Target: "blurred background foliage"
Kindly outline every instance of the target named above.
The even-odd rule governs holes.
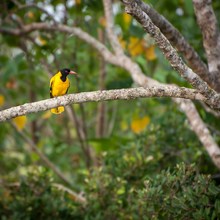
[[[210,176],[218,172],[190,127],[185,116],[171,100],[154,98],[126,101],[113,101],[102,103],[89,103],[71,106],[63,115],[53,115],[48,111],[15,118],[8,122],[1,123],[0,130],[0,219],[171,219],[216,219],[220,214],[219,189],[212,181]],[[127,88],[134,86],[130,75],[123,69],[107,64],[93,48],[74,36],[56,32],[51,33],[45,32],[34,32],[29,35],[15,36],[4,34],[0,35],[0,110],[25,103],[49,98],[49,79],[57,70],[67,67],[79,73],[79,78],[70,78],[71,84],[69,93],[106,89]],[[109,46],[105,30],[106,23],[101,0],[55,0],[35,1],[27,0],[11,1],[2,0],[1,5],[1,27],[16,28],[21,20],[26,24],[38,22],[62,23],[71,26],[77,26]],[[164,83],[175,83],[181,86],[189,86],[169,65],[152,40],[129,15],[125,14],[123,6],[119,1],[114,1],[115,29],[121,45],[128,56],[138,63],[146,75]],[[160,1],[146,0],[150,4],[176,27],[195,48],[205,62],[201,35],[195,19],[191,0]],[[200,104],[196,103],[201,116],[208,125],[216,141],[220,145],[220,125],[214,116],[204,111]],[[68,193],[55,189],[52,183],[61,183],[82,194],[87,200],[87,204],[79,204]],[[36,149],[43,153],[61,172],[69,181],[64,180],[42,160]],[[220,1],[213,1],[216,16],[220,21]],[[34,7],[20,7],[32,3],[44,8],[51,16]]]

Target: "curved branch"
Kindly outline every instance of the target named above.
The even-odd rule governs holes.
[[[164,54],[166,58],[170,63],[173,68],[187,81],[195,88],[199,91],[205,96],[209,99],[212,99],[219,103],[220,98],[220,95],[218,94],[208,86],[208,84],[204,81],[194,72],[186,65],[176,51],[171,45],[164,35],[161,32],[158,27],[155,26],[147,14],[144,12],[142,10],[135,0],[123,0],[124,5],[125,3],[125,8],[126,12],[130,14],[135,17],[135,18],[143,27],[154,39],[158,46]],[[212,105],[212,102],[208,104]]]
[[[193,2],[194,8],[198,23],[202,32],[203,38],[203,43],[208,61],[208,63],[210,74],[210,78],[216,83],[216,87],[218,87],[218,91],[220,92],[220,34],[216,17],[212,7],[212,1],[210,0],[193,0]]]
[[[216,143],[214,139],[210,133],[207,127],[203,121],[198,113],[194,104],[189,100],[175,99],[175,102],[179,104],[180,108],[184,111],[190,123],[193,130],[196,134],[198,138],[205,148],[211,158],[216,166],[220,169],[220,159],[219,161],[220,153],[220,149]]]
[[[192,89],[188,89],[183,87],[170,86],[157,86],[145,88],[141,87],[137,88],[124,89],[108,90],[89,92],[84,92],[75,94],[71,94],[58,97],[30,103],[25,104],[0,111],[0,122],[8,120],[14,117],[47,110],[56,107],[60,106],[64,106],[72,104],[87,102],[95,102],[113,100],[127,100],[140,98],[155,97],[173,97],[191,99],[203,101],[205,102],[206,98],[197,91]]]
[[[198,54],[194,49],[186,40],[182,34],[169,22],[166,18],[161,15],[146,3],[142,2],[142,0],[136,0],[136,1],[141,8],[151,19],[153,23],[157,26],[170,42],[174,47],[176,47],[179,52],[182,53],[185,59],[189,65],[193,70],[195,72],[214,89],[220,93],[219,86],[217,86],[215,81],[213,81],[210,77],[209,71],[206,64],[201,60]]]

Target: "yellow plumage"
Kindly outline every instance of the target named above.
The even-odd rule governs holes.
[[[62,75],[60,71],[52,77],[50,81],[50,94],[51,98],[64,95],[66,94],[70,85],[70,82],[68,78],[66,77],[64,82],[61,78],[62,76]],[[55,114],[59,114],[63,112],[64,111],[64,107],[63,106],[59,106],[59,107],[51,109],[51,112]]]

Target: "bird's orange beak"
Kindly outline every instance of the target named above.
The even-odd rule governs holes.
[[[71,70],[69,73],[69,74],[73,74],[76,75],[77,73]]]

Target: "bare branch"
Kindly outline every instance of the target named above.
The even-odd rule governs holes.
[[[170,86],[157,86],[145,88],[141,87],[137,88],[124,89],[108,90],[89,92],[85,92],[74,94],[65,95],[50,99],[29,103],[4,110],[0,111],[0,122],[22,115],[43,111],[60,106],[64,106],[72,104],[87,102],[95,102],[113,100],[127,100],[140,98],[155,97],[172,97],[185,98],[197,100],[206,101],[205,97],[195,90],[182,87]],[[220,108],[220,102],[218,107]]]
[[[220,92],[220,33],[218,27],[218,23],[214,12],[212,6],[212,1],[210,0],[193,0],[194,8],[198,23],[202,32],[203,38],[203,44],[206,52],[210,74],[210,78],[216,83],[216,87],[218,87],[218,91]]]
[[[117,55],[124,55],[124,53],[122,48],[114,31],[114,26],[112,10],[112,0],[103,0],[104,9],[105,13],[107,27],[106,25],[107,33],[107,35],[112,46]]]
[[[68,188],[67,187],[57,183],[55,183],[51,184],[59,190],[61,190],[68,193],[74,201],[78,202],[82,204],[85,204],[86,203],[86,199],[82,196],[79,194],[78,194],[72,190]]]
[[[135,1],[136,0],[124,0],[125,8],[126,12],[134,16],[137,20],[143,27],[154,39],[157,44],[164,54],[166,58],[170,63],[173,68],[185,79],[195,88],[197,89],[205,96],[209,99],[213,99],[214,98],[217,102],[219,101],[220,97],[215,91],[210,88],[206,82],[205,82],[185,64],[174,48],[171,45],[164,35],[161,32],[158,27],[155,26],[147,14],[142,11],[142,10]]]
[[[220,169],[220,159],[219,161],[220,155],[220,149],[211,135],[207,127],[203,121],[202,120],[196,109],[195,105],[190,100],[176,99],[174,100],[178,103],[179,103],[180,108],[184,111],[191,125],[193,130],[196,134],[199,139],[205,148],[211,158],[216,166]]]
[[[136,0],[136,1],[141,8],[151,19],[153,23],[157,26],[170,42],[173,46],[177,48],[178,51],[182,53],[185,59],[189,65],[193,70],[195,72],[214,89],[219,92],[220,87],[216,85],[216,82],[211,79],[209,73],[209,71],[206,64],[202,61],[197,53],[192,46],[188,43],[184,37],[167,19],[161,15],[146,3],[142,2],[142,0]]]

